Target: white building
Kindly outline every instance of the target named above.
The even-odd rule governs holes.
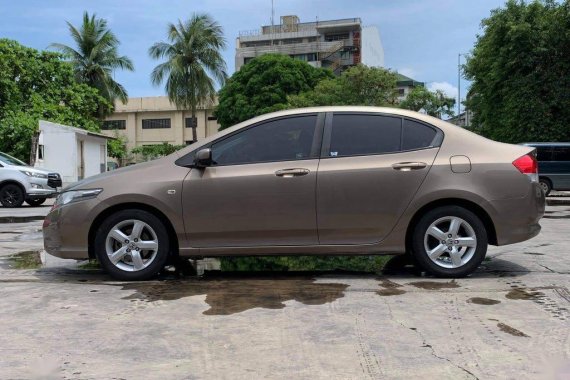
[[[107,165],[107,140],[112,138],[107,136],[82,129],[41,120],[39,122],[40,133],[38,147],[36,155],[35,167],[42,168],[48,168],[57,172],[61,175],[64,186],[90,176],[105,172]]]
[[[241,32],[236,41],[236,47],[235,66],[236,70],[252,59],[261,55],[269,53],[285,54],[297,59],[305,61],[314,66],[330,68],[337,75],[347,68],[360,63],[378,68],[384,65],[384,52],[378,30],[375,26],[364,27],[360,18],[351,18],[335,20],[327,20],[311,22],[300,22],[299,17],[292,15],[281,17],[281,23],[277,25],[266,25],[257,30]]]

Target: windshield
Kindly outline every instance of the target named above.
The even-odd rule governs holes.
[[[0,162],[11,165],[24,166],[29,166],[29,165],[9,155],[0,152]]]

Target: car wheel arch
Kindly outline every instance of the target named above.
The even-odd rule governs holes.
[[[11,180],[6,180],[2,182],[0,182],[0,189],[4,187],[6,185],[12,184],[18,186],[23,192],[25,197],[27,194],[27,192],[25,186],[21,183],[15,180],[9,179]]]
[[[495,225],[488,212],[479,205],[469,200],[458,198],[444,198],[440,199],[434,200],[424,205],[415,212],[408,225],[406,233],[406,250],[408,250],[411,245],[410,243],[414,228],[423,214],[433,209],[445,206],[460,206],[476,214],[482,221],[485,227],[489,241],[489,244],[494,245],[498,244]]]
[[[88,235],[88,253],[90,259],[95,259],[96,255],[94,249],[94,242],[97,229],[106,218],[117,212],[128,209],[137,209],[149,212],[159,218],[167,230],[170,243],[170,256],[178,256],[179,248],[179,242],[174,228],[171,222],[166,215],[156,208],[147,204],[134,202],[129,203],[121,203],[113,205],[101,211],[94,219],[90,227]]]

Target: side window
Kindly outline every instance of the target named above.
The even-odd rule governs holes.
[[[400,151],[401,139],[401,118],[377,115],[361,114],[334,114],[333,118],[330,148],[330,156],[335,157],[362,155],[373,155]]]
[[[216,165],[228,165],[278,161],[301,160],[311,158],[311,149],[315,131],[317,115],[306,115],[272,120],[235,134],[212,145],[212,158]]]
[[[552,161],[552,148],[547,146],[539,146],[535,149],[537,149],[537,161],[544,162],[548,161]]]
[[[404,119],[403,132],[403,138],[402,151],[426,148],[431,146],[434,139],[437,133],[435,129],[429,126],[412,120]]]
[[[570,147],[554,147],[553,150],[553,156],[554,161],[570,161]]]

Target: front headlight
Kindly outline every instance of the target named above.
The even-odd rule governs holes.
[[[90,189],[86,190],[74,190],[65,192],[60,194],[57,198],[54,206],[58,206],[65,205],[71,203],[94,198],[104,190],[102,189]]]
[[[40,173],[28,171],[26,170],[20,170],[22,173],[30,177],[45,179],[49,178],[48,177],[47,174]]]

